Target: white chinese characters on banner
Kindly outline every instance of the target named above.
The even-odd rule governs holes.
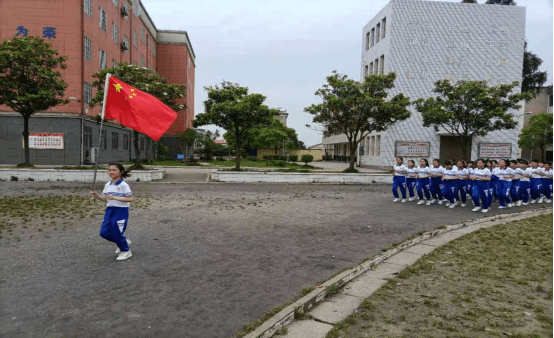
[[[512,152],[512,144],[492,143],[479,143],[479,157],[482,158],[511,158]]]
[[[29,133],[29,149],[64,149],[64,134],[60,133]]]
[[[428,157],[430,153],[429,149],[430,149],[430,142],[412,142],[396,141],[396,147],[395,156],[403,156],[410,157],[419,156]]]

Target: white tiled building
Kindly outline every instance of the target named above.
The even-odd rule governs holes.
[[[409,0],[391,0],[363,29],[361,79],[366,75],[396,72],[397,78],[390,95],[402,93],[414,100],[431,96],[436,80],[449,79],[455,82],[462,79],[477,80],[489,80],[490,85],[517,81],[521,83],[525,33],[525,8],[518,6],[471,4],[435,1]],[[461,149],[454,141],[452,135],[437,133],[431,128],[423,128],[421,115],[411,106],[412,116],[407,120],[396,124],[384,132],[371,134],[361,142],[357,154],[361,166],[384,167],[392,166],[398,153],[403,154],[405,159],[416,159],[421,157],[446,159],[461,158]],[[519,129],[492,132],[484,138],[474,137],[471,147],[471,158],[488,157],[495,152],[499,152],[498,156],[516,158],[520,153],[517,143]],[[336,155],[347,155],[344,134],[325,138],[322,143]],[[522,110],[511,113],[523,116]],[[519,92],[519,86],[514,91]],[[412,156],[405,155],[411,152]]]

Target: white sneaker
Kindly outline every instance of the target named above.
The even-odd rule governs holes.
[[[428,206],[432,204],[430,200],[429,199],[426,203],[427,207]]]
[[[408,200],[404,199],[403,199],[399,202],[404,203]]]
[[[466,205],[467,204],[463,203],[459,206],[461,207],[465,207]]]
[[[448,207],[452,209],[455,208],[458,203],[459,202],[455,202],[453,203]]]
[[[415,198],[416,197],[411,197],[409,198],[408,199],[409,203],[410,202],[414,200]]]
[[[471,210],[474,212],[476,212],[481,210],[481,207],[476,207]]]
[[[425,203],[425,201],[424,200],[420,200],[417,204],[417,205],[421,205]]]
[[[529,202],[524,203],[526,202],[522,202],[522,205],[525,206],[529,205]]]
[[[513,206],[513,204],[512,203],[508,203],[507,207],[510,208],[514,207]]]
[[[395,203],[399,201],[399,198],[396,198],[392,201]]]
[[[552,200],[550,199],[546,199],[545,202],[548,203],[552,203]]]
[[[115,254],[119,254],[121,252],[119,248],[117,248],[115,252]],[[130,245],[132,242],[128,239],[126,239],[128,245]]]
[[[447,202],[446,205],[448,207],[452,204],[449,202]]]
[[[533,204],[537,203],[537,200],[535,199],[533,199],[528,203]]]
[[[131,257],[132,255],[131,251],[130,250],[125,252],[120,252],[116,260],[121,261],[121,260],[125,260]]]
[[[484,209],[480,211],[483,213],[487,213],[488,211],[488,209]]]
[[[544,202],[544,197],[540,197],[537,203],[539,203],[539,204]]]
[[[517,207],[520,207],[522,205],[522,201],[517,201],[516,204]]]
[[[507,207],[505,206],[499,206],[498,209],[504,209]]]
[[[429,202],[431,203],[435,203],[436,201],[437,200],[433,199]]]
[[[438,202],[439,205],[442,205],[443,203],[442,199],[441,201],[440,199]]]

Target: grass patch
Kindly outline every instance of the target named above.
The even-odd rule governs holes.
[[[437,249],[414,264],[400,272],[397,277],[388,281],[368,299],[364,300],[356,312],[361,320],[348,319],[334,326],[326,337],[473,337],[477,335],[525,337],[551,337],[553,332],[552,293],[553,270],[552,265],[553,244],[552,213],[488,228],[466,235]]]
[[[241,159],[240,164],[241,168],[244,167],[270,168],[280,167],[273,161],[267,161],[263,160],[257,161],[252,161],[245,159]],[[208,162],[211,166],[229,167],[235,167],[236,163],[234,160],[230,161],[218,161],[214,159]],[[284,162],[283,160],[284,164],[283,168],[294,169],[315,169],[315,167],[308,165],[299,165],[293,162]]]

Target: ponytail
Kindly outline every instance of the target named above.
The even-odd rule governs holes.
[[[124,178],[130,177],[131,175],[130,176],[131,169],[127,170],[124,167],[121,163],[117,162],[111,162],[110,161],[109,166],[116,166],[120,172],[121,177]]]

